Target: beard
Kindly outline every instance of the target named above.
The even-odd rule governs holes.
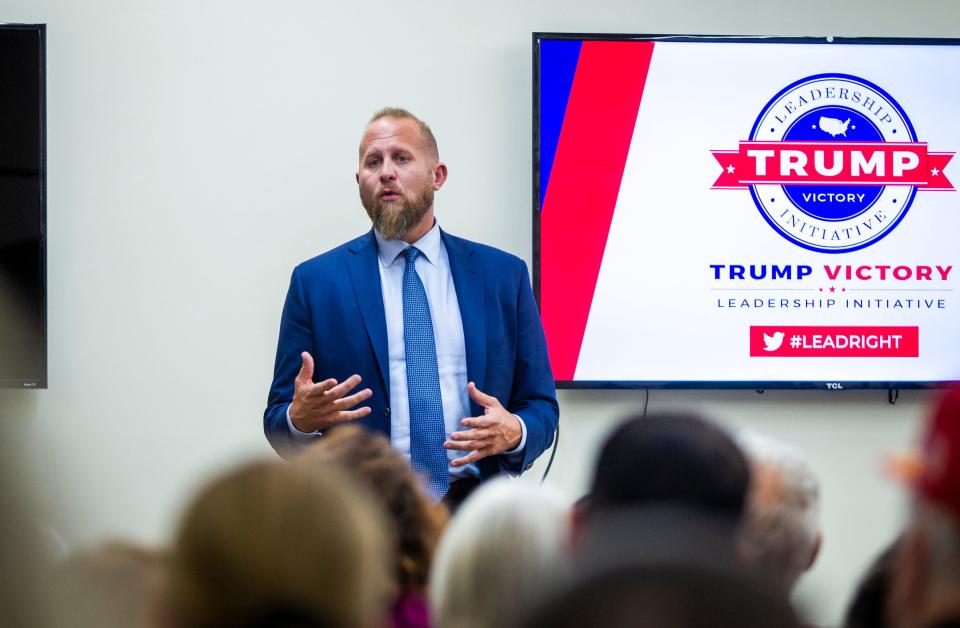
[[[400,198],[388,201],[384,201],[376,196],[368,197],[361,195],[361,201],[371,220],[375,229],[386,239],[396,239],[401,237],[420,222],[433,204],[434,194],[432,187],[426,186],[415,196],[404,191],[398,191]]]

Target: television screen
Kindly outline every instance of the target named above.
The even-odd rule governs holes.
[[[46,388],[47,379],[46,336],[45,210],[45,150],[44,25],[0,25],[0,387]]]
[[[953,157],[960,144],[960,40],[731,38],[691,36],[611,36],[534,33],[534,281],[555,377],[560,387],[935,387],[960,380],[960,200],[955,188],[960,173]]]

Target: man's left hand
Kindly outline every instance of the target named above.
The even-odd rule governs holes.
[[[464,418],[459,422],[469,429],[452,433],[443,446],[448,449],[468,451],[468,455],[452,460],[451,466],[458,467],[475,462],[483,458],[515,449],[520,443],[523,430],[517,417],[507,411],[497,399],[478,390],[472,381],[467,386],[470,398],[484,409],[483,416]]]

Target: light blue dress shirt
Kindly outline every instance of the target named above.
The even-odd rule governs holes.
[[[421,251],[415,262],[417,272],[424,286],[431,314],[435,338],[439,379],[446,435],[468,429],[460,424],[461,419],[471,417],[463,326],[447,252],[443,244],[439,227],[436,222],[432,229],[412,245]],[[403,322],[402,283],[405,262],[402,252],[409,246],[403,239],[388,240],[375,232],[388,341],[391,433],[393,447],[410,460],[410,433]],[[475,463],[460,467],[449,467],[451,479],[480,475]],[[288,406],[287,414],[288,426],[298,441],[319,436],[319,431],[311,434],[299,432],[290,421]],[[526,427],[520,417],[516,415],[521,425],[522,435],[520,445],[505,455],[522,455],[526,440]],[[448,461],[467,455],[467,451],[447,450]]]

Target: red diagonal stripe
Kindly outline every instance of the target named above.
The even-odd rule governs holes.
[[[541,217],[541,311],[553,370],[556,380],[573,379],[630,144],[654,46],[654,42],[583,42]]]

